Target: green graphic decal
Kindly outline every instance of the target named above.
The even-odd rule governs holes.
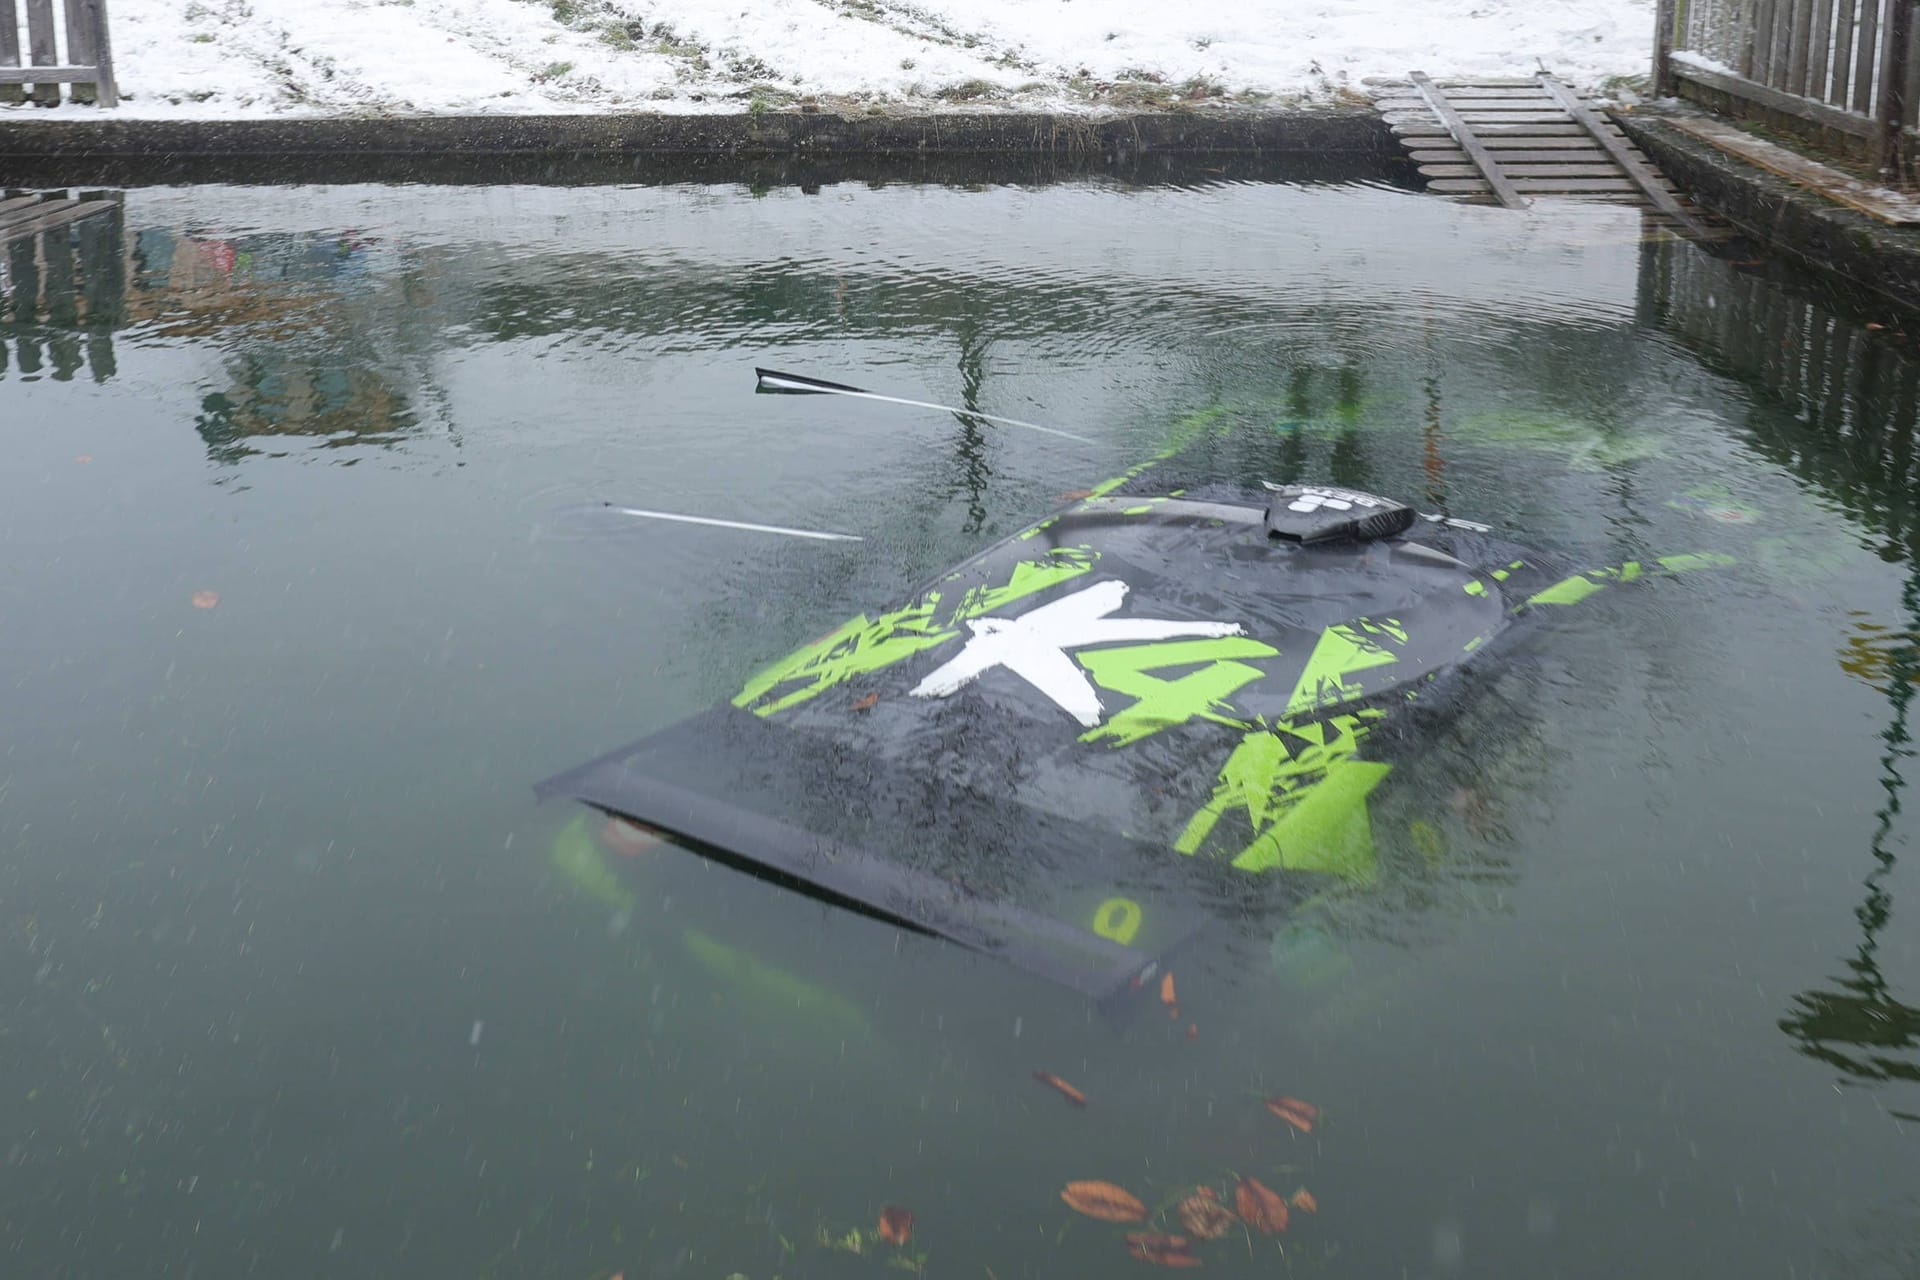
[[[1574,574],[1528,598],[1525,604],[1565,606],[1578,603],[1611,585],[1633,581],[1642,575],[1643,567],[1638,561],[1628,561],[1615,568],[1602,568]],[[1708,568],[1729,566],[1738,562],[1732,557],[1716,553],[1691,553],[1658,557],[1654,563],[1660,569],[1673,574]]]
[[[1080,737],[1081,742],[1105,742],[1116,748],[1131,745],[1159,731],[1199,717],[1238,727],[1246,722],[1232,715],[1226,699],[1237,690],[1266,673],[1237,659],[1275,657],[1280,650],[1245,637],[1222,637],[1196,640],[1170,641],[1077,653],[1078,662],[1102,688],[1134,698],[1136,702]],[[1149,674],[1151,670],[1205,663],[1191,673],[1169,681]]]
[[[944,623],[935,621],[942,594],[931,590],[911,604],[873,619],[863,614],[753,676],[732,703],[765,717],[807,701],[855,676],[877,671],[960,635],[959,624],[1089,572],[1098,556],[1087,547],[1055,549],[1042,558],[1017,564],[1005,586],[977,587],[967,592]],[[766,699],[790,685],[783,695]]]
[[[1197,439],[1229,412],[1225,406],[1213,406],[1186,415],[1175,422],[1167,435],[1165,447],[1156,454],[1119,475],[1094,486],[1087,495],[1092,498],[1105,497],[1147,470],[1174,457]]]
[[[1391,766],[1353,759],[1359,743],[1384,710],[1367,709],[1317,722],[1256,726],[1245,735],[1222,767],[1213,794],[1174,842],[1177,852],[1195,854],[1227,813],[1243,810],[1255,834],[1231,860],[1237,869],[1259,872],[1277,867],[1323,871],[1363,880],[1373,874],[1374,854],[1364,801]]]
[[[1360,619],[1324,629],[1288,701],[1287,714],[1290,720],[1318,709],[1335,706],[1362,696],[1363,690],[1346,682],[1351,674],[1397,661],[1397,656],[1388,646],[1404,646],[1408,634],[1393,620]]]
[[[618,910],[629,911],[636,905],[634,895],[609,864],[590,831],[585,815],[577,815],[556,836],[550,851],[551,863],[557,874],[580,892]]]

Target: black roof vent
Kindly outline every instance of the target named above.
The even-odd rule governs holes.
[[[1343,540],[1372,540],[1394,536],[1407,530],[1418,516],[1413,507],[1387,499],[1357,491],[1326,486],[1298,485],[1266,485],[1271,498],[1264,523],[1270,538],[1304,544]]]

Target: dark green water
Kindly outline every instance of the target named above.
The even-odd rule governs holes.
[[[1224,185],[1193,189],[1003,188],[198,187],[128,191],[123,215],[5,255],[0,386],[0,1275],[27,1277],[819,1277],[887,1275],[922,1253],[930,1277],[1096,1277],[1133,1271],[1114,1227],[1071,1214],[1057,1194],[1072,1179],[1118,1181],[1152,1204],[1241,1173],[1318,1197],[1281,1240],[1235,1233],[1202,1251],[1222,1275],[1902,1277],[1920,1273],[1920,957],[1909,729],[1920,623],[1914,340],[1771,269],[1662,238],[1630,210],[1477,210],[1378,186]],[[1610,592],[1554,626],[1394,782],[1375,815],[1427,851],[1237,967],[1181,974],[1183,1019],[1112,1024],[1036,979],[671,854],[633,864],[610,901],[557,870],[549,854],[573,812],[533,804],[530,783],[735,692],[743,675],[1157,450],[1183,414],[1224,411],[1217,479],[1323,479],[1403,495],[1596,564],[1695,549],[1733,554],[1739,566]],[[757,363],[1062,426],[1099,448],[876,405],[754,396]],[[597,500],[859,534],[865,543],[820,545],[707,529],[570,521],[557,513]],[[882,1204],[915,1211],[913,1245],[850,1256],[816,1240],[872,1226]],[[1272,1093],[1317,1102],[1323,1122],[1298,1136],[1259,1106]],[[1075,1111],[1030,1074],[1054,1070],[1091,1097]]]

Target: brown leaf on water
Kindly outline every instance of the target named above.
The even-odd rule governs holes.
[[[1293,1098],[1285,1096],[1266,1100],[1265,1105],[1270,1112],[1303,1133],[1311,1133],[1320,1113],[1315,1105]]]
[[[1290,1203],[1294,1209],[1309,1213],[1317,1213],[1317,1199],[1303,1187],[1296,1190],[1290,1198]]]
[[[911,1238],[914,1216],[910,1210],[896,1206],[884,1206],[880,1212],[877,1231],[884,1242],[898,1246],[905,1246]]]
[[[1200,1187],[1177,1203],[1175,1211],[1184,1229],[1193,1235],[1205,1239],[1215,1239],[1224,1234],[1235,1221],[1235,1214],[1222,1203],[1211,1187]]]
[[[193,593],[191,600],[192,606],[198,609],[212,609],[218,605],[220,598],[217,592],[209,590],[201,590]]]
[[[1055,1074],[1036,1070],[1033,1074],[1035,1079],[1056,1090],[1071,1103],[1078,1107],[1085,1107],[1087,1100],[1082,1091]]]
[[[856,712],[862,712],[870,709],[878,703],[879,697],[878,692],[872,692],[852,703],[850,709]]]
[[[1170,1008],[1177,1007],[1177,999],[1174,975],[1170,970],[1162,979],[1160,986],[1159,997],[1161,1002]]]
[[[1079,489],[1067,491],[1059,495],[1059,501],[1064,503],[1080,501],[1092,496],[1092,489]]]
[[[1071,1182],[1062,1190],[1061,1197],[1070,1207],[1083,1214],[1103,1221],[1124,1222],[1140,1222],[1147,1218],[1147,1208],[1140,1200],[1124,1189],[1112,1183],[1091,1180]]]
[[[1288,1204],[1280,1195],[1253,1178],[1242,1177],[1236,1189],[1236,1204],[1240,1217],[1256,1230],[1268,1235],[1286,1231],[1289,1220]]]
[[[1136,1259],[1171,1268],[1190,1268],[1202,1265],[1200,1259],[1190,1252],[1190,1242],[1186,1237],[1148,1232],[1127,1233],[1125,1241],[1129,1254]]]

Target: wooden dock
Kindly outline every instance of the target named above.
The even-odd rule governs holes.
[[[1369,83],[1377,107],[1435,193],[1523,209],[1535,196],[1552,195],[1649,205],[1695,234],[1710,234],[1701,214],[1690,206],[1621,131],[1549,74],[1520,78],[1435,79],[1417,71],[1404,80]]]

